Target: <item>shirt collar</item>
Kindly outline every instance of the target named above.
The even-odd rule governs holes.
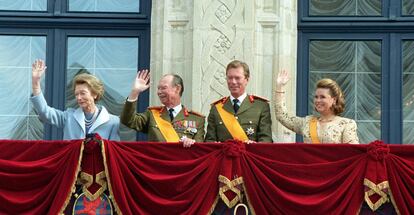
[[[182,109],[182,107],[181,102],[180,104],[174,107],[173,106],[174,112],[173,110],[173,115],[175,118]],[[167,108],[168,112],[170,110],[168,109],[172,109],[171,108]]]
[[[239,100],[238,104],[241,104],[247,96],[247,95],[246,91],[245,93],[241,95],[241,96],[237,98]],[[235,99],[235,96],[234,98],[231,94],[230,97],[230,99],[233,105],[233,99]]]

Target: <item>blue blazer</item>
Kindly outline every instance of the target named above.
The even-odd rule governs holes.
[[[76,109],[70,108],[64,111],[59,110],[48,106],[46,101],[42,93],[36,96],[32,96],[31,98],[34,108],[39,115],[41,121],[57,126],[59,128],[63,128],[63,139],[67,140],[74,139],[83,139],[86,137],[85,128],[85,118],[83,110],[80,107]],[[89,131],[91,133],[98,133],[103,139],[114,140],[120,140],[119,133],[119,124],[120,122],[119,117],[108,113],[105,107],[102,106],[102,109],[96,120],[93,124]]]

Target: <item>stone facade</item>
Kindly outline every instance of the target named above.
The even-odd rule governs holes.
[[[273,84],[279,70],[284,69],[291,71],[292,80],[290,81],[287,104],[294,113],[295,109],[296,89],[295,85],[297,38],[297,12],[296,1],[288,0],[192,0],[153,0],[152,5],[151,48],[151,56],[152,86],[150,90],[150,105],[158,105],[159,101],[156,95],[156,86],[159,79],[163,74],[173,72],[182,76],[185,84],[183,103],[193,109],[208,115],[211,102],[229,94],[225,78],[225,67],[231,60],[236,59],[244,61],[250,66],[251,76],[247,92],[272,99]],[[293,134],[286,131],[273,117],[273,137],[276,142],[294,142]]]

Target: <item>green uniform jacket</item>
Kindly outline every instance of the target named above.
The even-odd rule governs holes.
[[[215,105],[218,102],[224,102],[223,109],[235,115],[236,118],[250,140],[258,142],[272,142],[271,123],[272,125],[271,119],[270,108],[267,100],[253,95],[248,95],[243,101],[236,115],[229,97],[226,97],[212,104],[212,106],[208,118],[207,134],[206,132],[205,142],[211,142],[218,141],[222,142],[233,138],[225,126],[217,110]]]
[[[149,107],[145,112],[141,113],[136,113],[136,101],[132,102],[126,101],[120,118],[122,123],[128,127],[148,134],[148,141],[153,142],[164,142],[166,141],[157,125],[152,113]],[[205,130],[204,131],[205,123],[205,117],[200,114],[190,111],[183,107],[182,109],[173,120],[172,124],[179,137],[186,136],[189,138],[193,139],[197,142],[203,142],[204,138]],[[155,108],[164,108],[160,117],[168,121],[171,121],[169,117],[167,109],[164,107],[152,107]]]

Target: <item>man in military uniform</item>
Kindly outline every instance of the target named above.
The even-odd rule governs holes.
[[[149,88],[150,75],[148,70],[143,70],[137,73],[131,92],[126,101],[120,118],[122,123],[131,128],[148,134],[148,141],[161,142],[183,142],[184,147],[189,147],[195,142],[203,142],[205,131],[204,132],[205,117],[199,113],[189,110],[181,104],[181,97],[184,90],[183,80],[180,76],[173,74],[164,75],[159,82],[158,87],[157,94],[163,106],[149,107],[144,113],[135,113],[136,106],[139,94]]]
[[[207,134],[206,132],[205,142],[213,142],[217,141],[222,142],[231,139],[240,140],[247,143],[260,142],[272,142],[271,131],[271,115],[268,100],[258,96],[246,94],[246,89],[250,75],[249,68],[247,64],[238,60],[234,60],[227,65],[226,72],[226,77],[228,88],[230,92],[230,96],[222,98],[212,104],[208,119]]]

